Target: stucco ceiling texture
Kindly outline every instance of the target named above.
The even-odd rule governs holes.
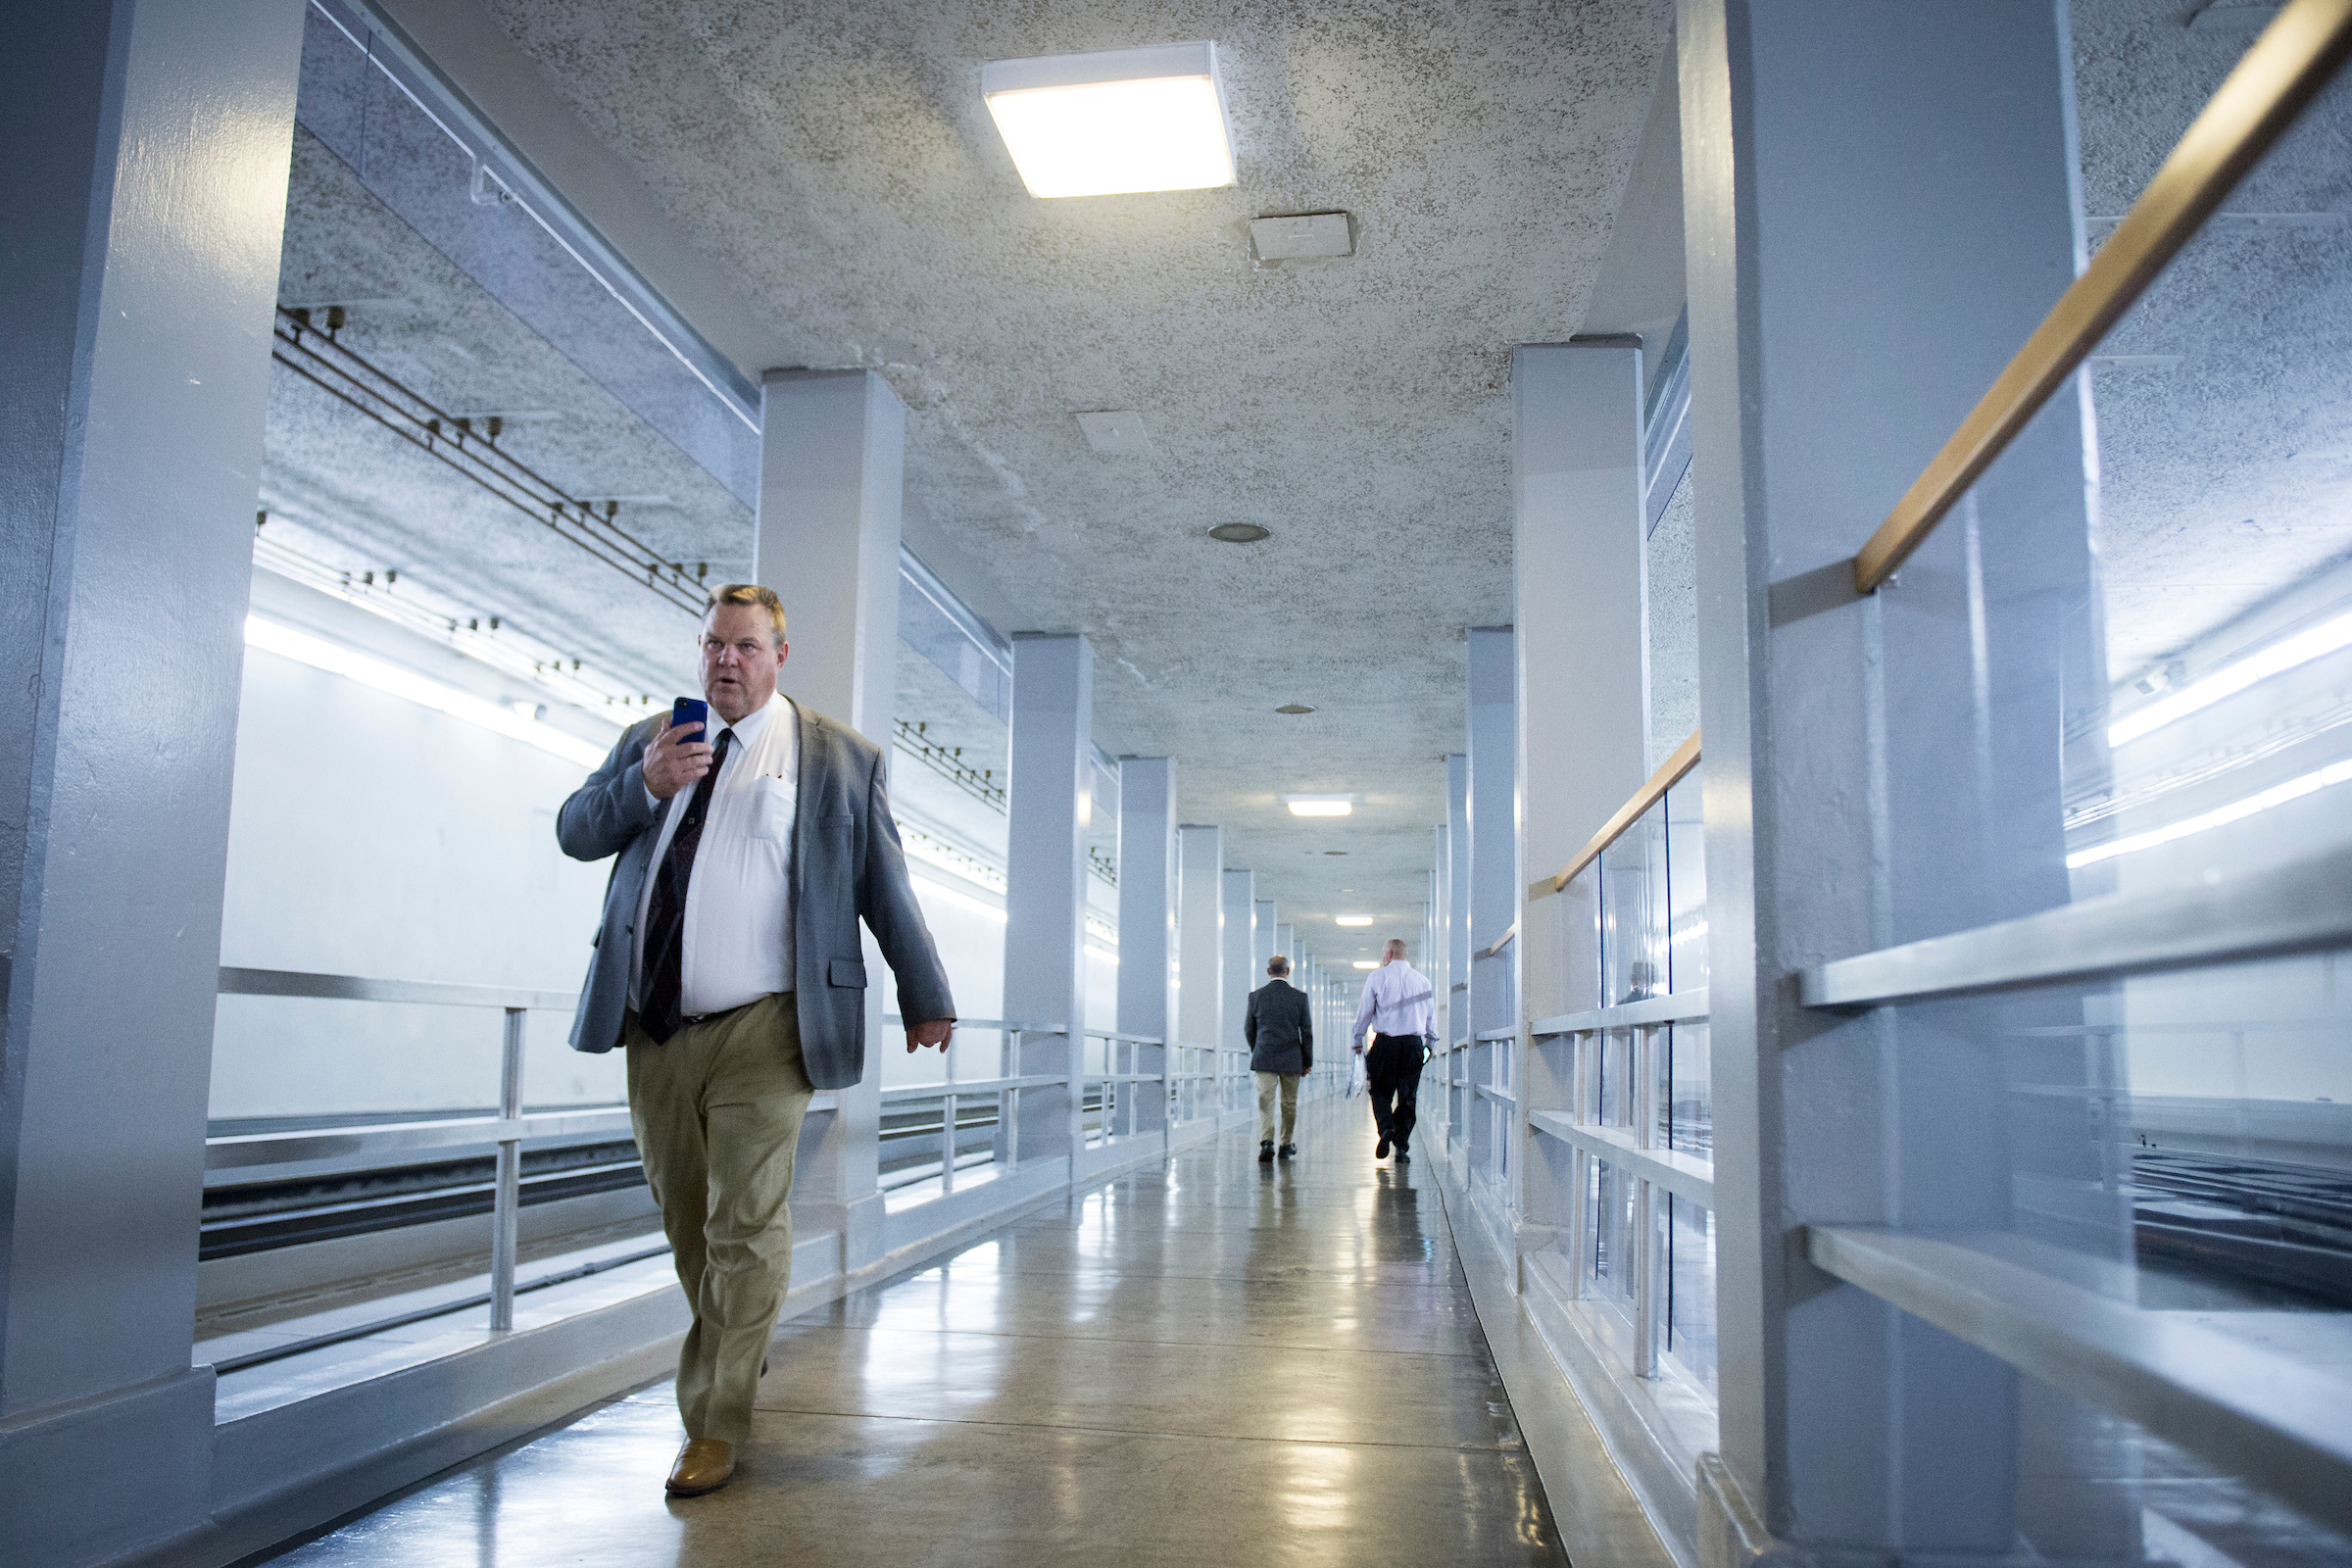
[[[689,241],[733,271],[769,319],[778,365],[878,367],[908,405],[909,501],[984,571],[1024,629],[1084,631],[1097,648],[1097,737],[1111,750],[1176,757],[1182,817],[1227,828],[1228,864],[1254,869],[1286,919],[1362,906],[1409,933],[1444,808],[1444,755],[1462,746],[1462,627],[1510,620],[1507,373],[1512,343],[1561,339],[1579,328],[1669,32],[1666,4],[940,4],[933,0],[807,5],[493,0],[488,9],[600,136],[630,162]],[[978,93],[984,62],[1198,38],[1219,42],[1240,170],[1232,189],[1053,201],[1026,194]],[[1330,209],[1353,215],[1357,254],[1322,264],[1253,267],[1248,219]],[[1138,410],[1155,455],[1113,459],[1090,450],[1076,413]],[[1357,793],[1346,822],[1298,823],[1277,801],[1291,791]],[[1254,547],[1211,542],[1207,528],[1239,520],[1273,530]]]
[[[2099,434],[2100,513],[2112,675],[2130,677],[2352,550],[2352,74],[2340,74],[2099,348],[2093,363]],[[2085,199],[2095,243],[2109,231],[2094,220],[2125,214],[2268,19],[2266,7],[2216,8],[2231,24],[2188,25],[2203,8],[2139,0],[2077,0],[2072,8]]]

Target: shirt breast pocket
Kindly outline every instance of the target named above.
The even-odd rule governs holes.
[[[764,776],[756,781],[749,833],[755,838],[781,843],[789,843],[796,813],[796,792],[790,783],[782,779]]]

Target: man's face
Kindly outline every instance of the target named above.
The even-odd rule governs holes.
[[[733,723],[767,703],[774,693],[778,669],[787,655],[789,646],[774,639],[773,623],[765,610],[758,605],[720,604],[706,614],[701,642],[701,679],[707,700],[725,722]],[[696,738],[707,741],[715,738],[708,735]]]

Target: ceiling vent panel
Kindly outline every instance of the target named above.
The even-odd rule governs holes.
[[[1278,261],[1325,259],[1351,256],[1354,248],[1349,218],[1345,211],[1256,219],[1249,222],[1252,243],[1258,261]]]
[[[1131,411],[1079,413],[1076,417],[1091,447],[1099,454],[1117,457],[1145,458],[1155,455],[1139,413]]]

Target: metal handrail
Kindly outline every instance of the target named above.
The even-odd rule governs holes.
[[[347,975],[224,966],[219,969],[219,994],[529,1009],[569,1010],[577,1006],[577,994],[515,988],[374,978]]]
[[[1639,818],[1663,798],[1671,787],[1682,780],[1701,760],[1701,733],[1696,729],[1556,874],[1529,884],[1526,897],[1530,903],[1562,891],[1574,877],[1617,841]]]
[[[1918,998],[2042,984],[2097,980],[2147,971],[2228,963],[2342,947],[2352,942],[2352,908],[2343,892],[2352,882],[2352,850],[2338,849],[2266,870],[2151,893],[2112,893],[1996,923],[1813,965],[1798,973],[1799,1002],[1808,1008],[1863,1007]]]
[[[522,1108],[525,1023],[531,1008],[571,1009],[577,997],[568,993],[223,966],[219,969],[218,989],[221,994],[267,996],[499,1008],[504,1013],[499,1114],[495,1120],[477,1119],[476,1126],[492,1135],[498,1150],[492,1213],[491,1332],[512,1331],[520,1196],[520,1144],[538,1118],[524,1119]],[[367,1134],[342,1133],[348,1148],[366,1149]],[[392,1129],[374,1129],[387,1148]],[[207,1140],[208,1167],[212,1166],[214,1140]],[[309,1154],[284,1154],[281,1159],[321,1157]],[[335,1134],[318,1135],[331,1144]]]
[[[1473,960],[1483,960],[1499,956],[1518,936],[1518,923],[1515,919],[1510,926],[1491,945],[1472,954]]]
[[[2076,279],[1854,558],[1853,580],[1857,594],[1872,594],[1902,564],[2130,308],[2352,52],[2352,0],[2292,0],[2247,51],[2083,272]]]

